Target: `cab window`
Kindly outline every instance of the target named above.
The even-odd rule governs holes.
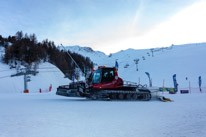
[[[102,78],[102,82],[108,83],[114,80],[114,69],[104,69],[103,72]]]

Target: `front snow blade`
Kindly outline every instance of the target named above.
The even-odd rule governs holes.
[[[56,95],[64,96],[71,97],[81,97],[77,91],[77,89],[70,89],[58,87],[57,90]]]

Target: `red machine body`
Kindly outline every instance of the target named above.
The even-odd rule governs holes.
[[[88,88],[103,89],[115,89],[122,88],[123,86],[123,81],[119,76],[118,78],[118,73],[116,68],[101,66],[102,67],[98,67],[98,69],[92,72],[88,79],[87,84],[88,84]]]
[[[117,69],[114,67],[110,67],[100,66],[102,67],[98,67],[98,69],[93,71],[89,76],[86,81],[86,82],[81,81],[77,82],[73,82],[68,85],[64,86],[58,86],[56,94],[59,95],[73,97],[85,97],[90,98],[95,100],[98,99],[106,99],[117,100],[115,99],[124,100],[122,99],[131,100],[150,100],[151,96],[150,91],[146,88],[139,88],[137,84],[135,83],[130,83],[129,85],[127,81],[124,85],[124,82],[118,75]]]

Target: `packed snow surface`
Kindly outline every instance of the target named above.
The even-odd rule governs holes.
[[[161,102],[157,100],[145,101],[95,101],[82,98],[73,98],[58,96],[56,96],[53,91],[50,93],[32,93],[26,94],[22,93],[4,94],[0,94],[0,137],[205,137],[206,135],[206,102],[205,104],[206,97],[206,93],[198,94],[186,94],[164,95],[174,100],[174,102]]]

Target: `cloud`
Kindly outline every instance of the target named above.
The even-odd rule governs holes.
[[[199,15],[204,16],[205,10],[200,7],[195,8],[189,7],[188,12],[191,10],[195,11],[187,14],[186,9],[171,18],[168,17],[178,11],[176,10],[182,8],[189,4],[195,0],[176,0],[166,1],[158,0],[160,1],[146,0],[113,0],[115,1],[108,0],[102,1],[84,0],[86,1],[76,0],[69,1],[63,0],[56,1],[46,0],[42,1],[38,0],[34,1],[26,0],[15,1],[15,0],[3,1],[0,6],[0,31],[2,35],[12,35],[21,30],[25,33],[34,33],[38,36],[38,40],[40,41],[47,38],[54,41],[57,45],[61,43],[65,45],[73,45],[90,46],[97,50],[101,50],[107,53],[114,52],[124,49],[131,48],[147,48],[157,46],[167,46],[174,43],[196,41],[201,41],[203,33],[203,25],[205,22],[202,18],[198,17]],[[193,34],[199,35],[195,40]],[[162,23],[159,23],[168,18],[170,19]],[[195,18],[192,20],[188,17]],[[185,34],[184,32],[190,32]]]
[[[201,42],[205,41],[206,24],[206,20],[205,15],[206,11],[205,6],[206,8],[206,2],[202,0],[202,2],[197,3],[183,10],[175,15],[165,22],[162,23],[153,28],[150,33],[145,36],[146,37],[152,37],[152,40],[154,44],[158,44],[161,46],[165,45],[166,46],[173,43],[175,44],[186,43]]]
[[[141,35],[136,35],[138,34],[138,30],[136,30],[136,34],[132,35],[126,36],[124,38],[113,40],[115,41],[109,41],[99,44],[99,46],[98,50],[101,50],[107,53],[118,52],[116,51],[123,50],[129,48],[140,49],[169,46],[172,44],[183,44],[187,43],[204,42],[206,41],[205,34],[206,36],[206,20],[205,16],[206,10],[206,4],[205,0],[200,2],[196,3],[184,9],[178,13],[173,16],[169,18],[165,21],[155,26],[151,29],[145,33]]]

